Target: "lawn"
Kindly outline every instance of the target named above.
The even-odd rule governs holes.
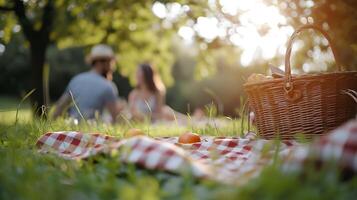
[[[82,124],[76,125],[61,119],[55,121],[32,119],[30,113],[28,104],[24,103],[18,108],[18,120],[15,119],[19,100],[8,98],[0,98],[0,199],[354,199],[357,195],[357,178],[353,177],[346,180],[342,180],[336,168],[329,168],[317,170],[310,168],[301,173],[284,174],[279,169],[279,164],[268,166],[258,178],[250,181],[244,186],[232,186],[206,180],[197,180],[189,174],[172,174],[164,172],[147,170],[132,165],[128,165],[117,162],[114,156],[98,156],[95,160],[79,161],[72,161],[64,160],[52,155],[43,155],[38,153],[34,145],[38,137],[45,132],[59,130],[78,130],[86,132],[98,132],[121,137],[125,131],[132,127],[140,128],[148,132],[150,136],[170,136],[177,135],[186,130],[192,130],[203,135],[237,135],[241,133],[241,120],[232,120],[228,126],[220,129],[214,127],[196,128],[192,127],[162,126],[153,127],[148,124],[133,124],[125,123],[113,126],[100,123],[96,124]]]
[[[32,120],[30,108],[31,108],[28,102],[26,100],[22,103],[20,103],[21,101],[22,100],[11,97],[5,96],[0,96],[0,122],[3,124],[10,124],[15,122],[16,114],[17,111],[18,113],[18,117],[19,121],[24,122],[29,122]]]

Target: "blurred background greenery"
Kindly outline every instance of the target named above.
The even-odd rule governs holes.
[[[293,30],[302,25],[312,23],[319,25],[331,35],[339,53],[340,62],[350,70],[357,70],[357,0],[255,0],[243,1],[221,0],[168,0],[158,1],[136,0],[119,1],[115,0],[98,1],[92,0],[85,1],[71,0],[0,0],[0,95],[21,97],[35,87],[36,91],[32,96],[32,105],[49,105],[61,95],[70,79],[76,74],[89,69],[84,60],[91,47],[99,43],[106,43],[112,46],[117,54],[117,72],[113,80],[118,86],[120,95],[125,98],[135,84],[134,75],[137,64],[146,61],[153,63],[168,88],[167,103],[175,109],[182,112],[188,112],[213,102],[218,105],[220,114],[236,116],[241,98],[244,94],[242,85],[251,73],[268,73],[268,63],[283,68],[286,43]],[[310,73],[331,70],[334,66],[334,61],[326,40],[316,33],[303,33],[295,43],[292,59],[295,73]]]

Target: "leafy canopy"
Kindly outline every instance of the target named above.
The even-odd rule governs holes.
[[[117,54],[119,70],[123,75],[133,75],[137,65],[142,62],[151,62],[163,76],[164,82],[169,85],[173,82],[170,73],[170,66],[172,66],[174,59],[171,52],[172,36],[179,24],[195,16],[193,15],[189,16],[183,11],[172,20],[168,21],[157,17],[152,11],[152,6],[157,1],[135,0],[120,1],[116,0],[97,1],[93,0],[84,1],[78,0],[25,0],[24,3],[26,10],[26,15],[29,19],[35,30],[39,30],[42,25],[42,18],[45,8],[48,3],[53,3],[55,15],[52,30],[50,36],[51,43],[55,44],[60,48],[64,48],[76,46],[82,46],[87,47],[87,51],[93,45],[100,43],[105,43],[111,45]],[[0,17],[0,43],[8,43],[13,35],[20,32],[21,28],[15,14],[9,10],[13,5],[13,1],[0,0],[0,7],[10,12],[3,12]],[[204,7],[205,1],[198,1],[181,0],[177,1],[160,1],[167,5],[173,4],[180,5],[190,4],[191,6]]]

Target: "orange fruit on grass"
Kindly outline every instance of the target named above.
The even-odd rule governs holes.
[[[128,138],[142,135],[142,136],[146,134],[141,130],[136,128],[131,128],[133,129],[129,129],[124,135],[125,138]]]
[[[184,144],[189,144],[194,143],[201,142],[201,139],[199,135],[195,133],[188,132],[186,133],[185,133],[179,136],[178,142]]]

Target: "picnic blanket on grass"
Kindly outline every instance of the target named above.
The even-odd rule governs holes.
[[[255,134],[251,133],[247,134],[245,138],[233,137],[215,137],[203,136],[201,143],[185,144],[178,144],[178,137],[163,137],[151,138],[143,136],[139,136],[127,139],[119,139],[115,137],[96,133],[85,133],[68,131],[62,132],[53,132],[47,133],[38,139],[36,145],[41,153],[53,153],[65,159],[85,159],[101,153],[109,153],[113,151],[119,151],[118,155],[118,162],[129,163],[133,163],[148,169],[161,170],[177,173],[190,172],[195,176],[201,178],[207,178],[230,184],[242,184],[259,175],[263,168],[272,163],[278,158],[287,160],[284,166],[289,169],[294,168],[299,168],[303,162],[310,154],[312,148],[315,154],[326,160],[333,158],[341,161],[344,165],[348,166],[357,171],[357,122],[351,122],[320,139],[310,145],[311,146],[300,144],[294,141],[281,141],[256,139]]]

